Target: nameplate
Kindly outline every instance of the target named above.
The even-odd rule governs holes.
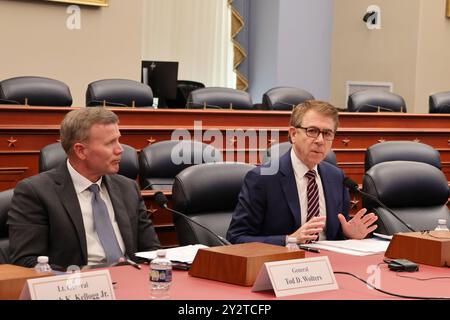
[[[273,289],[277,298],[279,297],[332,290],[337,290],[338,286],[334,274],[327,256],[311,258],[268,262],[264,263],[252,288],[252,292]]]
[[[67,274],[34,279],[27,280],[21,299],[42,300],[115,300],[115,296],[110,274],[108,270],[97,271]]]

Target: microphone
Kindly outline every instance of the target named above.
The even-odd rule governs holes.
[[[385,111],[391,112],[395,112],[391,109],[383,107],[370,104],[365,104],[360,108],[359,108],[357,112],[361,112],[361,108],[362,109],[365,107],[373,108],[373,109]]]
[[[188,102],[187,107],[189,110],[190,108],[188,107],[201,107],[205,109],[207,108],[216,109],[225,109],[219,106],[213,105],[212,105],[204,103],[203,104],[201,103]]]
[[[343,184],[346,187],[350,190],[355,191],[367,198],[374,201],[387,211],[406,227],[407,227],[407,229],[413,232],[418,232],[409,225],[400,218],[390,209],[385,205],[376,197],[372,195],[361,190],[356,182],[351,179],[345,176]]]
[[[89,102],[88,100],[87,106],[91,107],[92,106],[108,106],[125,107],[130,107],[125,104],[121,103],[117,103],[104,100],[90,100]]]
[[[157,204],[162,208],[166,209],[171,212],[186,219],[207,231],[208,232],[216,238],[224,245],[231,245],[231,243],[227,240],[210,229],[205,226],[194,220],[188,216],[180,212],[170,208],[167,206],[168,200],[164,194],[160,191],[159,191],[155,193],[154,198]]]
[[[13,100],[5,99],[0,99],[0,104],[8,104],[21,105],[21,103],[17,101]]]

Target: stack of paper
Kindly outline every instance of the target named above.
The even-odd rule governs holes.
[[[307,244],[306,246],[320,249],[352,255],[358,256],[362,256],[374,254],[382,253],[386,251],[389,245],[389,241],[373,238],[368,239],[358,240],[325,241],[319,241],[312,244]]]
[[[200,244],[192,245],[178,247],[174,248],[166,249],[166,258],[172,261],[176,262],[180,262],[190,264],[192,263],[198,250],[202,248],[208,248],[207,246]],[[156,250],[154,251],[140,252],[136,253],[136,256],[142,258],[150,260],[156,258]]]

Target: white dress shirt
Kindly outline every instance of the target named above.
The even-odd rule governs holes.
[[[75,189],[80,205],[87,243],[88,265],[92,265],[106,262],[106,256],[94,226],[94,221],[93,217],[91,200],[92,198],[92,192],[86,189],[93,183],[79,173],[73,168],[67,159],[67,166],[74,185]],[[124,244],[117,222],[115,218],[114,211],[110,197],[106,187],[102,182],[102,177],[96,183],[100,188],[100,196],[106,204],[108,211],[116,237],[121,250],[124,252]]]
[[[306,223],[308,209],[307,188],[308,180],[304,175],[310,170],[296,155],[292,147],[290,154],[296,181],[301,212],[301,225]],[[313,169],[316,173],[316,182],[318,187],[319,197],[319,216],[326,216],[326,205],[324,193],[322,184],[320,176],[316,165]],[[319,240],[326,240],[325,226],[323,230],[319,235]]]

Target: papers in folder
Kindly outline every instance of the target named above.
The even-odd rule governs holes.
[[[371,239],[355,240],[327,241],[319,241],[313,244],[308,244],[305,246],[326,250],[346,254],[358,256],[363,256],[375,254],[382,253],[386,251],[389,245],[389,241],[387,241],[375,238],[369,238]]]
[[[191,264],[193,261],[198,250],[202,248],[208,248],[207,246],[200,244],[192,245],[178,247],[174,248],[166,249],[166,257],[170,260],[174,262],[179,262],[187,264]],[[150,260],[156,258],[156,250],[154,251],[140,252],[136,253],[136,256],[142,258]]]

